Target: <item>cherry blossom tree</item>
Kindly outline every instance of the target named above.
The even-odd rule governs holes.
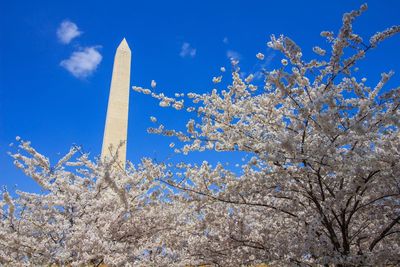
[[[226,89],[213,89],[211,93],[168,96],[153,92],[157,82],[152,81],[152,89],[137,87],[132,89],[158,99],[161,107],[171,107],[194,115],[186,124],[186,130],[169,130],[162,124],[148,131],[177,139],[170,145],[177,154],[208,150],[245,155],[246,160],[235,168],[220,164],[180,162],[157,163],[145,158],[137,167],[129,163],[126,171],[118,168],[116,154],[110,161],[92,160],[76,146],[54,165],[27,142],[19,139],[19,150],[12,154],[16,166],[41,186],[43,193],[16,192],[15,198],[6,189],[0,201],[0,265],[79,265],[104,263],[111,266],[183,266],[187,265],[246,266],[263,263],[273,266],[368,266],[400,264],[400,88],[385,88],[393,72],[383,73],[379,82],[372,85],[357,70],[357,63],[382,42],[400,31],[400,26],[394,26],[376,34],[366,41],[352,31],[353,21],[367,8],[364,4],[360,9],[343,15],[343,24],[338,33],[322,32],[327,48],[313,47],[317,59],[305,59],[299,46],[286,36],[272,36],[268,46],[282,54],[281,67],[274,70],[262,70],[244,77],[236,60],[232,60],[232,82]],[[225,74],[212,78],[218,87],[225,80]],[[257,52],[256,58],[262,61],[268,58]],[[152,122],[157,123],[157,118],[151,117]]]
[[[191,263],[230,266],[248,265],[262,262],[271,264],[308,266],[323,265],[346,266],[400,264],[400,88],[383,88],[394,72],[382,73],[379,83],[371,86],[357,69],[357,63],[382,42],[400,31],[400,26],[391,27],[365,40],[353,31],[352,22],[368,8],[364,5],[358,10],[344,14],[342,26],[337,34],[326,30],[320,34],[327,40],[328,48],[314,47],[317,58],[310,60],[304,58],[300,47],[286,36],[272,36],[268,46],[282,54],[281,67],[271,71],[263,70],[264,82],[260,84],[255,78],[258,72],[243,78],[237,61],[232,60],[232,84],[223,90],[214,89],[210,94],[189,93],[186,99],[180,95],[169,97],[141,87],[133,87],[135,91],[150,95],[160,101],[160,106],[186,110],[195,115],[187,123],[187,131],[169,130],[160,125],[149,132],[176,137],[179,142],[174,148],[177,153],[211,150],[248,153],[250,160],[237,171],[225,168],[223,163],[213,166],[205,161],[201,165],[179,163],[163,183],[178,190],[175,201],[187,203],[187,224],[176,230],[186,237],[184,246],[173,248],[179,251],[183,261]],[[223,76],[214,77],[213,82],[218,84],[223,80]],[[255,57],[264,61],[264,55],[259,52]]]
[[[31,147],[30,143],[19,139],[19,151],[13,154],[14,164],[28,176],[35,180],[42,188],[43,193],[32,193],[17,191],[17,198],[12,198],[8,192],[4,191],[0,206],[0,264],[10,266],[40,266],[53,264],[79,266],[90,264],[98,265],[103,263],[110,266],[121,266],[125,265],[146,266],[150,264],[165,265],[174,260],[159,234],[174,226],[169,223],[179,221],[179,210],[163,200],[158,190],[151,190],[153,180],[164,173],[161,165],[154,165],[149,159],[145,159],[136,167],[130,163],[126,171],[120,169],[116,163],[116,156],[109,162],[93,162],[78,147],[74,147],[55,164]]]

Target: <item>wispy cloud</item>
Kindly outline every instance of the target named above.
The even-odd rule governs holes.
[[[180,54],[179,54],[182,58],[187,57],[195,57],[196,53],[196,49],[192,47],[189,43],[185,42],[184,42],[181,48]]]
[[[228,44],[229,42],[229,41],[228,37],[224,37],[223,39],[223,43]]]
[[[78,51],[73,52],[69,58],[60,62],[60,65],[68,71],[74,76],[78,78],[85,78],[94,72],[102,60],[102,56],[98,50],[99,46],[93,46],[91,47],[87,47],[83,48]]]
[[[67,20],[66,20],[62,22],[57,30],[57,36],[60,42],[64,44],[68,44],[75,38],[82,34],[83,32],[79,30],[76,24],[71,21]]]
[[[232,59],[236,60],[240,60],[242,56],[241,55],[241,54],[236,51],[232,50],[228,50],[226,54],[228,59],[232,60]]]
[[[267,67],[268,67],[276,55],[277,54],[273,51],[270,53],[269,53],[265,59],[264,65],[262,66]]]
[[[269,67],[273,59],[274,59],[276,55],[277,54],[273,51],[268,50],[269,52],[266,57],[265,57],[263,61],[259,66],[259,68],[260,70],[255,73],[254,74],[254,79],[256,80],[260,80],[260,79],[265,77],[264,71],[265,72],[266,72],[268,67]]]

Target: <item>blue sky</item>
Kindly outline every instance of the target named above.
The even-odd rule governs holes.
[[[265,47],[270,35],[283,33],[297,42],[302,47],[304,56],[312,56],[311,48],[315,45],[324,45],[324,41],[318,34],[323,30],[337,30],[341,24],[342,13],[359,7],[364,1],[235,1],[24,1],[0,0],[0,184],[12,189],[16,183],[21,190],[35,190],[35,185],[13,166],[12,160],[6,153],[11,150],[8,143],[14,142],[16,135],[32,142],[33,146],[50,158],[53,162],[73,144],[81,145],[94,156],[100,154],[114,53],[123,36],[127,39],[132,51],[132,68],[131,85],[149,87],[152,79],[157,81],[157,90],[170,94],[177,92],[205,92],[213,89],[212,77],[220,74],[220,66],[229,66],[227,55],[239,55],[243,71],[253,71],[257,62],[255,55],[260,51],[272,59],[267,68],[272,68],[279,57]],[[136,163],[143,155],[163,160],[171,154],[168,144],[174,140],[147,134],[146,130],[151,124],[149,117],[154,115],[169,127],[181,127],[187,115],[182,112],[158,108],[158,102],[146,96],[131,91],[128,138],[128,159]],[[395,0],[367,1],[370,9],[355,23],[355,31],[365,37],[400,22],[400,2]],[[361,66],[360,73],[368,77],[372,87],[379,78],[381,72],[392,70],[399,72],[400,49],[400,37],[396,36],[371,53]],[[197,154],[193,160],[210,159],[219,160],[215,155]],[[400,80],[398,72],[388,86],[398,85]],[[65,21],[64,34],[57,35],[57,31]]]

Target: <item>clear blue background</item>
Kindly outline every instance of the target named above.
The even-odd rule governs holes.
[[[272,68],[279,57],[265,46],[271,34],[284,34],[292,38],[303,48],[306,58],[312,56],[311,48],[315,45],[327,45],[319,35],[322,30],[339,30],[343,13],[357,8],[365,1],[236,1],[117,1],[30,1],[0,0],[0,185],[5,185],[12,191],[17,183],[20,190],[37,190],[36,185],[13,166],[12,160],[6,153],[12,149],[8,146],[19,134],[23,139],[32,141],[33,146],[50,158],[53,163],[74,144],[80,145],[93,156],[100,154],[114,53],[122,37],[126,38],[132,50],[132,72],[131,85],[148,86],[153,78],[158,82],[157,90],[170,94],[177,92],[206,92],[213,88],[212,77],[219,75],[220,66],[230,66],[226,54],[229,49],[241,54],[241,66],[244,71],[251,71],[257,62],[255,55],[259,51],[274,59],[266,68]],[[155,100],[131,91],[128,142],[128,159],[135,163],[145,155],[163,161],[172,153],[168,146],[172,139],[147,134],[146,130],[151,124],[149,116],[154,115],[170,127],[181,127],[188,116],[181,112],[160,108]],[[400,1],[394,0],[368,0],[369,10],[355,22],[355,31],[366,37],[400,22]],[[371,52],[361,65],[360,75],[367,76],[370,86],[374,86],[383,71],[399,70],[400,52],[400,37],[396,36]],[[69,57],[76,47],[99,45],[103,60],[94,74],[85,79],[77,79],[59,65],[60,61]],[[63,45],[57,40],[56,29],[65,18],[75,22],[84,33],[69,45]],[[194,58],[178,56],[183,42],[188,42],[197,52]],[[207,158],[211,161],[221,159],[216,155],[196,153],[190,160],[199,160]],[[399,72],[387,86],[400,85]],[[229,40],[228,45],[222,41],[226,36]]]

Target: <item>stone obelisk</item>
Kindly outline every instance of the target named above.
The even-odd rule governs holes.
[[[125,170],[126,156],[127,135],[128,121],[129,93],[130,81],[131,51],[125,38],[124,38],[119,45],[116,51],[112,75],[106,120],[101,156],[102,160],[109,159],[115,156],[117,151],[117,166],[119,166]]]

